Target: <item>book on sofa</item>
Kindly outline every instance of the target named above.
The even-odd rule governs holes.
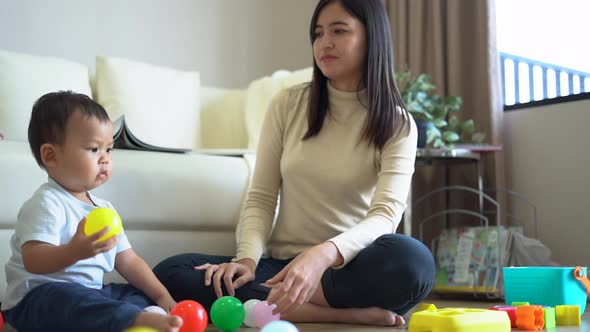
[[[123,115],[113,122],[114,136],[114,148],[121,149],[125,149],[149,151],[161,152],[178,153],[183,153],[190,152],[192,149],[174,148],[162,147],[149,144],[144,142],[135,136],[127,125],[125,121],[125,116]]]

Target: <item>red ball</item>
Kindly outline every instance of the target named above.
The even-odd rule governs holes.
[[[4,319],[3,314],[0,310],[0,331],[4,330],[3,329],[4,323]]]
[[[181,317],[183,321],[182,327],[180,328],[180,332],[204,332],[208,324],[208,316],[206,311],[202,305],[195,301],[189,300],[185,300],[178,303],[170,312],[171,315],[175,315]]]

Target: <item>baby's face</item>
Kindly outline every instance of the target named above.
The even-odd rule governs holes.
[[[113,129],[111,121],[102,123],[95,117],[88,117],[79,112],[75,112],[68,121],[64,143],[58,146],[56,150],[57,166],[51,176],[75,197],[85,198],[86,192],[101,185],[110,179],[112,172],[111,152],[113,147]]]

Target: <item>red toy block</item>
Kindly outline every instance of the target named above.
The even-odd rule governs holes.
[[[516,322],[517,315],[516,314],[516,307],[504,305],[499,305],[491,307],[490,306],[489,310],[503,311],[507,313],[511,322],[511,327],[515,328],[517,327]]]

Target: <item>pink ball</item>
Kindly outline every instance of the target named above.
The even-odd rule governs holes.
[[[255,323],[258,328],[263,328],[267,324],[273,321],[280,320],[280,314],[273,315],[272,312],[276,305],[268,305],[268,301],[262,301],[254,306],[252,313],[254,323]]]

